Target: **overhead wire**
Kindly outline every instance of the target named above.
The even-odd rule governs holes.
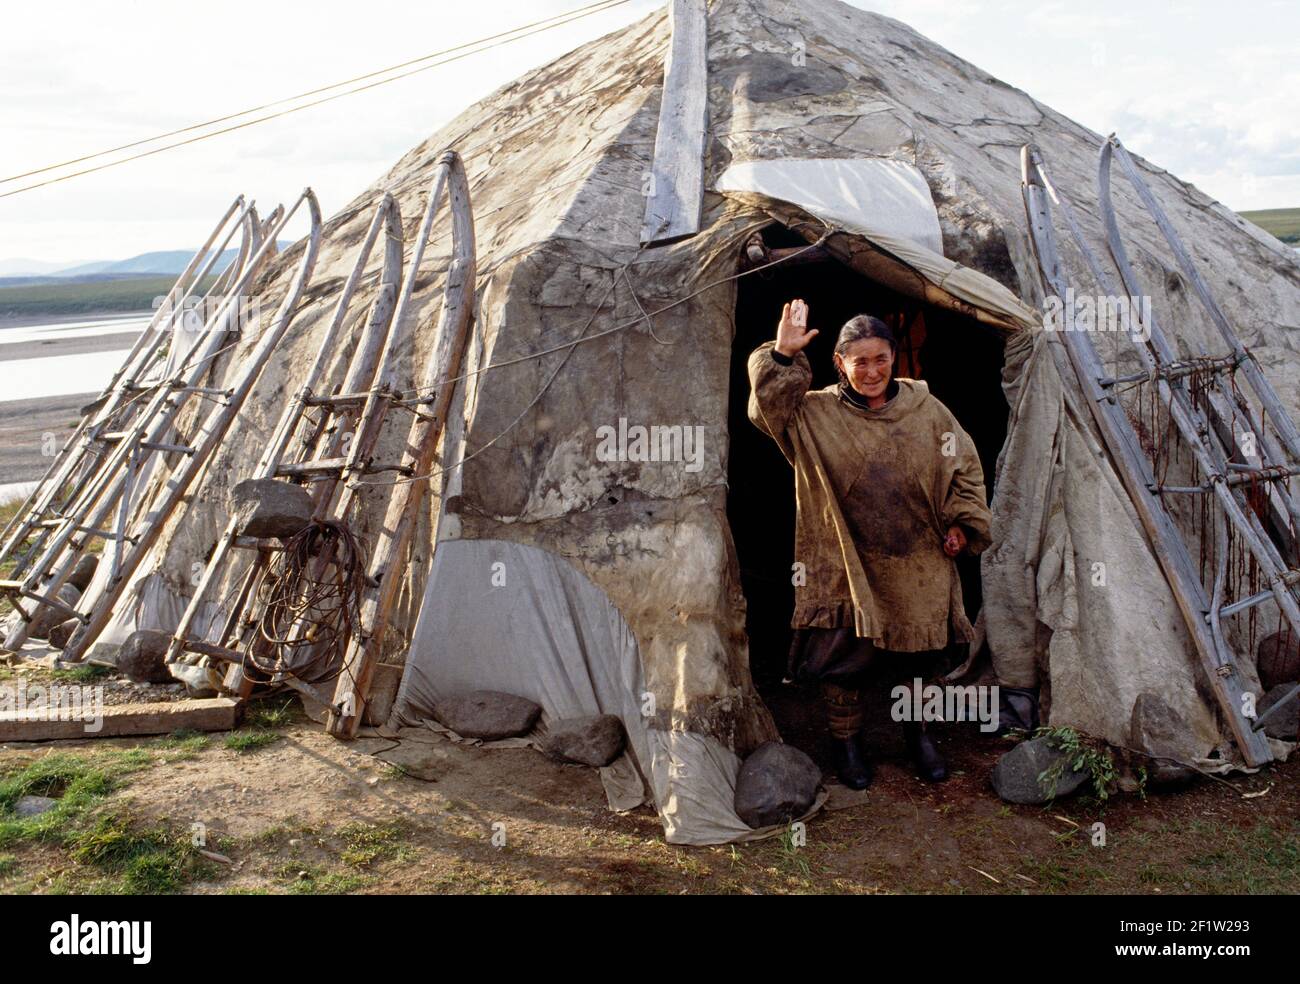
[[[279,111],[132,155],[0,193],[0,198],[6,198],[141,159],[276,119],[415,75],[496,47],[502,46],[625,4],[632,0],[601,0],[601,2],[541,21],[436,53],[405,63],[296,96],[278,100],[261,107],[183,128],[157,136],[1,179],[0,184],[66,167],[117,152],[209,126],[314,94],[394,71],[407,65],[436,58],[440,60]],[[460,49],[480,45],[468,51]]]

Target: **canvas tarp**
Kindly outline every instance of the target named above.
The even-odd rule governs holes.
[[[855,158],[851,159],[787,159],[733,163],[715,182],[717,192],[750,191],[796,204],[831,225],[861,234],[875,233],[906,240],[935,253],[943,253],[940,225],[928,184],[915,167],[901,160]]]
[[[541,549],[502,540],[453,540],[438,543],[389,727],[422,726],[444,731],[433,714],[438,698],[488,689],[527,697],[544,709],[533,743],[558,719],[607,713],[621,718],[629,741],[624,755],[600,772],[611,810],[627,810],[650,800],[661,816],[669,843],[710,844],[762,837],[780,828],[750,829],[736,814],[732,806],[740,759],[715,739],[695,732],[655,728],[654,695],[645,688],[636,638],[607,596],[562,558]]]
[[[782,160],[733,164],[719,178],[714,189],[740,201],[763,206],[770,202],[785,203],[821,220],[826,229],[858,236],[941,291],[1016,328],[1030,328],[1041,324],[1042,316],[996,280],[944,256],[937,215],[928,186],[914,167],[903,162],[884,160]],[[785,219],[778,208],[774,217]]]

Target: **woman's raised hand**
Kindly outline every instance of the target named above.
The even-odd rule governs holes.
[[[818,333],[816,329],[808,330],[808,305],[801,299],[796,299],[784,305],[782,316],[778,326],[775,350],[788,359],[806,347]]]

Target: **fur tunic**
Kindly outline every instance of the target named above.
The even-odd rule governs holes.
[[[857,406],[842,395],[838,385],[809,392],[813,373],[802,351],[785,367],[773,358],[774,342],[767,342],[751,355],[748,365],[751,388],[749,419],[776,441],[795,472],[797,511],[794,560],[804,565],[804,584],[796,581],[795,628],[854,627],[856,634],[887,650],[907,652],[934,650],[972,639],[955,562],[942,551],[948,527],[958,523],[967,535],[969,552],[978,554],[990,544],[990,512],[986,502],[982,468],[972,440],[923,381],[899,379],[897,395],[877,410]]]

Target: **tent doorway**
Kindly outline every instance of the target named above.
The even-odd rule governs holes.
[[[729,421],[730,432],[728,518],[735,543],[747,607],[746,622],[752,674],[757,687],[782,722],[772,699],[781,689],[791,637],[789,623],[795,598],[792,583],[795,509],[793,473],[775,443],[747,419],[747,358],[759,344],[774,338],[783,304],[799,296],[810,305],[810,326],[821,330],[807,350],[814,373],[813,387],[823,387],[837,381],[831,354],[840,325],[858,313],[875,314],[893,327],[900,343],[895,375],[926,380],[933,394],[948,406],[978,447],[990,499],[996,458],[1006,437],[1008,407],[1000,387],[1004,344],[998,332],[966,316],[908,297],[875,283],[831,258],[805,263],[786,263],[739,279],[730,380]],[[959,562],[968,616],[974,619],[982,599],[977,559],[963,557]],[[805,240],[778,223],[763,229],[764,244],[770,249],[807,246]]]

